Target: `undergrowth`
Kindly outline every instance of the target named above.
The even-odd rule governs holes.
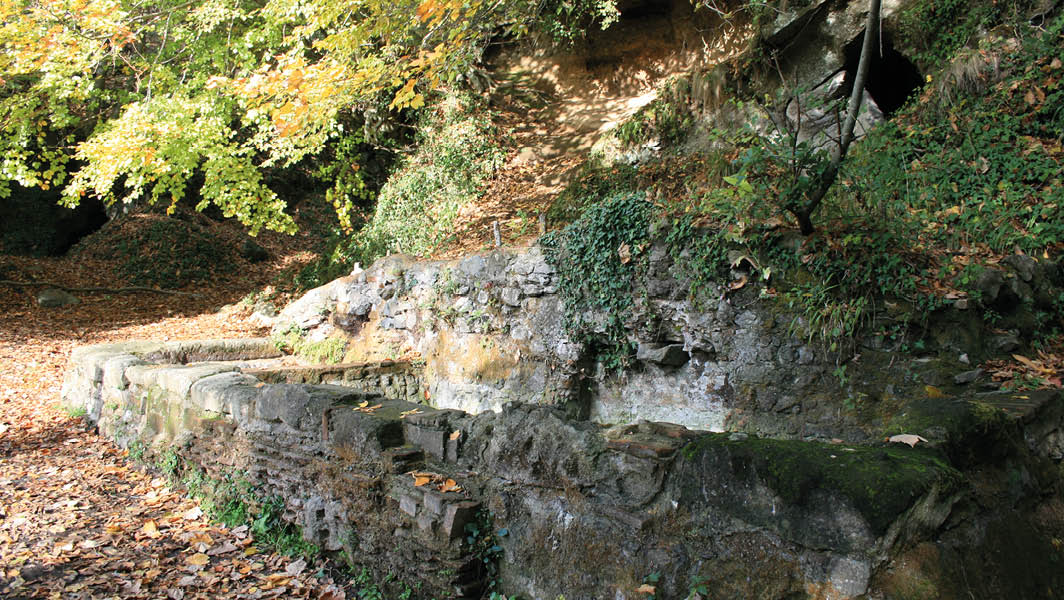
[[[304,539],[298,526],[284,519],[284,502],[282,498],[264,493],[234,471],[227,473],[220,478],[211,478],[199,467],[183,460],[172,448],[162,454],[157,467],[174,483],[182,486],[191,497],[199,500],[201,509],[211,518],[230,527],[246,525],[260,548],[273,552],[290,556],[300,556],[310,559],[322,554],[320,548]]]
[[[349,271],[355,262],[365,265],[390,252],[423,256],[451,241],[460,210],[477,197],[488,180],[501,165],[504,154],[497,132],[483,99],[470,95],[450,94],[440,99],[436,105],[424,111],[416,127],[415,147],[411,153],[400,160],[378,194],[375,209],[354,231],[335,230],[321,259],[304,270],[297,278],[297,284],[304,288],[322,284]]]
[[[278,350],[295,354],[317,364],[339,364],[346,354],[347,340],[341,337],[331,337],[318,341],[312,341],[307,338],[304,331],[295,325],[291,325],[287,330],[276,332],[271,336],[271,340]]]
[[[878,322],[884,300],[903,301],[910,318],[925,315],[959,297],[979,301],[979,272],[1016,252],[1042,260],[1053,259],[1064,244],[1062,167],[1064,134],[1064,16],[1039,28],[1015,23],[1009,31],[1019,38],[989,34],[976,53],[964,53],[958,60],[983,60],[989,66],[967,65],[968,77],[983,80],[948,86],[930,86],[891,119],[857,142],[815,219],[819,231],[808,237],[798,236],[783,201],[815,179],[815,169],[824,164],[823,151],[796,141],[785,132],[709,131],[713,150],[684,156],[703,170],[694,176],[685,170],[666,173],[662,180],[683,177],[682,192],[654,202],[668,224],[660,230],[679,272],[690,282],[692,300],[714,284],[742,286],[736,267],[763,281],[763,292],[797,315],[791,331],[836,349]],[[618,192],[648,187],[655,165],[589,165],[552,208],[554,221],[572,220],[571,226],[545,239],[549,257],[560,268],[562,293],[571,308],[567,323],[579,339],[602,345],[610,365],[620,365],[628,349],[621,317],[633,307],[632,279],[650,212],[633,209],[633,197]],[[1015,8],[980,3],[967,17],[966,27],[920,47],[939,54],[923,56],[923,63],[938,62],[929,79],[957,77],[958,67],[945,60],[982,28],[1011,20]],[[666,106],[652,105],[618,130],[625,142],[637,145],[656,135],[657,114]],[[905,18],[941,19],[961,14],[962,3],[916,3]],[[1062,302],[1052,310],[1040,309],[1046,323],[1060,323]],[[633,263],[620,263],[617,248],[628,243]],[[687,122],[668,112],[667,124]],[[674,147],[683,142],[680,135],[670,140]]]

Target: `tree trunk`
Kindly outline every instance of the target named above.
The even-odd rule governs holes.
[[[790,210],[799,222],[802,235],[809,235],[815,231],[811,217],[836,180],[841,163],[845,157],[852,142],[857,119],[860,111],[875,41],[878,37],[878,30],[881,0],[870,0],[869,12],[867,17],[863,43],[852,91],[849,100],[842,135],[837,148],[833,151],[830,163],[818,179],[817,185],[806,196],[801,204],[796,202]]]

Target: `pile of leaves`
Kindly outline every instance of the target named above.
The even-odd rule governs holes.
[[[191,283],[217,279],[226,279],[240,268],[247,266],[248,262],[241,254],[242,245],[254,243],[237,229],[212,220],[199,213],[183,210],[170,215],[162,214],[158,211],[147,211],[119,217],[83,240],[71,250],[74,258],[87,257],[110,260],[117,276],[130,285],[181,288]]]

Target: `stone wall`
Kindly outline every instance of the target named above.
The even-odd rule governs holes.
[[[823,376],[833,368],[832,357],[786,333],[790,317],[772,312],[771,307],[718,291],[714,305],[697,310],[687,298],[687,287],[671,274],[671,262],[662,248],[653,252],[648,286],[650,307],[632,317],[632,339],[639,347],[638,364],[621,378],[599,371],[590,350],[568,338],[563,323],[565,310],[557,291],[557,276],[537,247],[521,252],[499,252],[448,262],[419,262],[395,255],[313,291],[285,309],[275,321],[275,331],[299,327],[318,340],[341,333],[352,339],[348,360],[379,360],[400,351],[415,351],[425,362],[425,383],[431,405],[476,413],[500,408],[509,401],[563,407],[569,414],[605,423],[663,420],[707,430],[724,431],[726,421],[751,400],[777,407],[781,413],[800,409],[801,397],[826,388]]]
[[[901,418],[910,403],[926,398],[928,385],[951,397],[973,398],[994,393],[993,381],[975,365],[997,352],[1014,350],[1038,328],[1027,307],[1041,308],[1052,299],[1061,274],[1056,264],[1018,257],[985,274],[977,285],[987,306],[1003,317],[994,331],[982,325],[979,308],[962,300],[925,320],[901,300],[878,308],[888,321],[923,330],[923,356],[900,353],[900,342],[872,335],[836,352],[798,335],[804,321],[781,301],[762,297],[765,286],[751,282],[738,291],[712,283],[703,286],[694,300],[688,283],[663,246],[649,247],[647,275],[637,283],[639,303],[625,321],[628,339],[637,349],[634,363],[622,373],[609,373],[596,363],[594,349],[572,340],[564,327],[565,309],[557,289],[559,278],[538,247],[476,255],[454,261],[418,261],[394,255],[306,294],[274,319],[275,332],[298,328],[314,341],[340,335],[349,340],[347,361],[379,361],[398,355],[416,355],[423,364],[422,400],[435,407],[472,412],[499,411],[508,401],[560,407],[570,416],[607,424],[665,421],[708,431],[742,431],[775,437],[868,440],[903,431],[941,440],[942,428]]]
[[[869,593],[874,574],[901,548],[925,539],[947,519],[965,488],[962,476],[938,450],[881,445],[869,446],[764,439],[739,433],[723,434],[693,431],[679,425],[647,422],[609,427],[567,417],[562,407],[511,404],[476,415],[390,398],[380,382],[419,380],[422,366],[402,363],[348,365],[300,372],[280,367],[263,341],[195,344],[127,344],[88,347],[75,351],[63,394],[69,404],[83,406],[101,431],[124,445],[145,443],[149,454],[169,449],[218,478],[238,474],[266,494],[284,497],[289,517],[302,526],[305,537],[327,550],[344,549],[353,563],[419,586],[419,597],[477,597],[493,580],[500,591],[532,598],[635,598],[645,576],[658,573],[658,598],[685,598],[692,580],[713,580],[714,597],[780,598],[799,593],[814,598],[850,598]],[[470,544],[465,525],[474,522],[494,540]],[[286,382],[321,378],[346,384]],[[499,551],[483,554],[494,543]]]

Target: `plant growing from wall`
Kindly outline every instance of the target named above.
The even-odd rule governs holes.
[[[635,276],[646,263],[644,251],[648,242],[651,206],[641,193],[618,194],[588,209],[582,217],[562,230],[549,234],[540,240],[547,258],[559,273],[559,291],[566,305],[566,329],[574,339],[600,349],[600,359],[607,368],[619,368],[627,365],[634,350],[625,330],[624,319],[634,307]]]

